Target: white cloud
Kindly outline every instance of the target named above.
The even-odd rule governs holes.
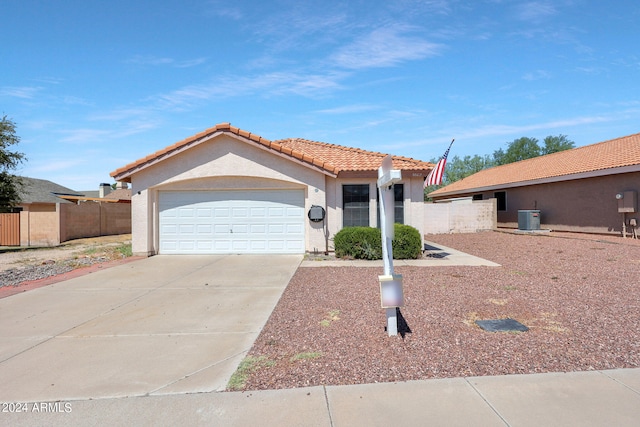
[[[378,108],[377,106],[365,104],[354,104],[352,105],[347,105],[328,109],[318,110],[317,109],[316,113],[323,114],[344,114],[357,113],[361,112],[374,110]]]
[[[158,57],[151,55],[135,55],[125,62],[140,65],[150,65],[154,66],[171,64],[175,61],[171,58]]]
[[[44,89],[41,87],[35,87],[23,86],[21,87],[4,87],[0,88],[0,96],[7,96],[19,98],[24,99],[32,99],[36,97],[37,93]]]
[[[377,29],[357,40],[353,43],[342,48],[330,58],[337,66],[350,69],[357,69],[394,66],[402,62],[413,60],[417,60],[436,55],[440,52],[442,45],[430,42],[418,37],[403,35],[412,28],[401,26],[394,26]]]
[[[235,20],[241,20],[244,16],[240,8],[232,5],[228,2],[221,0],[212,0],[208,2],[207,9],[207,14],[217,16],[224,18],[229,18]]]
[[[189,60],[180,61],[175,63],[175,67],[180,68],[188,68],[199,65],[205,63],[207,59],[202,57],[201,58],[197,58]]]
[[[310,74],[294,72],[274,72],[248,77],[225,77],[217,79],[209,83],[187,86],[165,94],[161,94],[151,98],[150,102],[155,106],[163,110],[182,110],[194,108],[197,103],[216,98],[222,98],[246,96],[268,96],[292,94],[308,97],[321,97],[341,88],[340,81],[346,77],[345,73]]]
[[[551,2],[545,1],[534,1],[530,2],[527,2],[517,6],[516,13],[517,18],[524,21],[531,21],[536,22],[556,14],[557,10]]]
[[[90,129],[87,128],[83,129],[78,129],[64,130],[59,132],[64,135],[60,140],[61,142],[70,143],[93,143],[104,140],[109,137],[112,133],[111,131],[98,129]]]
[[[536,70],[531,72],[525,73],[522,78],[528,81],[532,81],[544,79],[550,79],[552,75],[548,72],[544,70]]]
[[[172,58],[164,57],[158,57],[151,55],[135,55],[125,62],[138,65],[161,66],[170,66],[178,68],[187,68],[199,65],[206,62],[206,58],[203,57],[186,60],[179,61]]]
[[[53,158],[55,159],[48,158],[46,161],[34,162],[30,162],[29,167],[24,169],[31,175],[34,176],[38,176],[43,173],[60,171],[71,170],[76,166],[82,164],[84,160],[74,159],[69,159],[67,158],[62,160]]]

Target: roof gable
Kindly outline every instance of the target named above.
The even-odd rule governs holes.
[[[587,174],[600,175],[618,173],[626,170],[630,167],[640,169],[640,133],[627,136],[521,161],[491,168],[480,171],[470,176],[434,191],[429,195],[434,197],[472,192],[481,189],[534,184],[540,182],[550,182],[577,178]]]
[[[132,175],[139,171],[186,150],[195,145],[206,142],[223,133],[231,134],[259,147],[266,149],[309,167],[319,170],[329,175],[336,176],[342,172],[361,171],[376,171],[386,154],[296,138],[272,141],[230,125],[229,123],[222,123],[215,126],[129,164],[114,171],[110,175],[118,181],[130,182]],[[404,170],[410,170],[428,172],[434,165],[410,158],[394,156],[393,161],[394,167]]]

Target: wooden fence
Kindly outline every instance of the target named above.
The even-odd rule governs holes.
[[[0,213],[0,246],[20,246],[20,213]]]

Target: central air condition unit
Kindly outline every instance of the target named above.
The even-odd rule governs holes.
[[[540,230],[540,210],[518,210],[518,230]]]

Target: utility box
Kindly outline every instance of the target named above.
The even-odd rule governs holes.
[[[637,192],[632,190],[633,191],[627,191],[621,192],[616,194],[616,198],[618,202],[618,213],[637,213]]]
[[[518,230],[540,230],[540,210],[518,210]]]

